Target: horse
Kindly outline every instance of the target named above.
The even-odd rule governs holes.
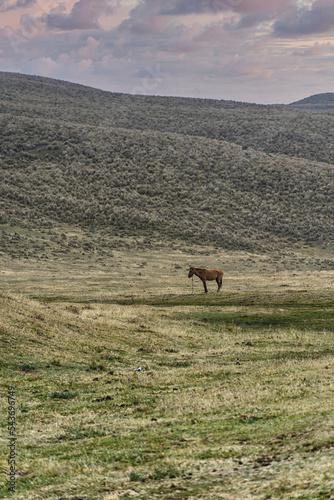
[[[218,289],[217,292],[219,292],[221,288],[222,284],[223,275],[223,271],[217,269],[213,270],[206,270],[208,269],[190,267],[189,271],[188,278],[190,278],[195,274],[203,282],[205,293],[208,293],[206,282],[207,281],[217,280],[216,281],[218,285]]]

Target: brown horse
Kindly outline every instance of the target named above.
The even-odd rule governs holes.
[[[208,293],[206,282],[207,281],[217,280],[216,281],[218,285],[218,288],[217,293],[221,289],[223,276],[223,271],[217,269],[213,270],[210,270],[199,268],[190,267],[189,271],[188,278],[191,278],[194,274],[201,279],[202,283],[203,282],[205,293]]]

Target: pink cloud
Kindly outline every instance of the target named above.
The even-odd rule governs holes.
[[[94,3],[90,0],[78,0],[73,6],[71,12],[67,14],[56,12],[52,12],[45,15],[44,19],[49,29],[63,30],[65,31],[77,29],[85,30],[86,29],[99,28],[99,18],[102,14],[106,13],[110,14],[113,10],[108,0],[94,0]]]
[[[334,44],[330,43],[331,42],[323,43],[316,42],[313,46],[308,48],[301,51],[301,55],[306,57],[310,57],[314,58],[326,56],[334,56]]]
[[[86,45],[79,48],[77,54],[79,58],[86,59],[96,59],[97,56],[98,58],[98,53],[100,42],[93,37],[89,36],[86,41]]]

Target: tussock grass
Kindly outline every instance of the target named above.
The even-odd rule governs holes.
[[[236,498],[306,498],[310,499],[331,498],[333,487],[333,353],[333,296],[331,290],[316,293],[272,291],[260,291],[220,294],[143,297],[117,303],[116,298],[92,303],[57,301],[43,303],[14,294],[2,293],[0,298],[1,366],[1,391],[4,397],[10,384],[16,388],[17,414],[17,490],[12,499],[38,499],[81,498],[85,499],[140,498]],[[6,409],[3,404],[1,423],[2,470],[6,472]],[[4,488],[1,499],[8,495]]]

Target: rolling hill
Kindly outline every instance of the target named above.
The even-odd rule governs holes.
[[[140,248],[168,245],[211,244],[223,249],[267,252],[300,247],[332,248],[334,226],[334,115],[307,112],[288,106],[269,106],[214,100],[124,95],[102,91],[71,83],[38,77],[0,72],[0,229],[1,252],[5,256],[32,258],[50,256],[54,258],[72,253],[93,253],[99,256],[109,255],[112,249],[128,245]]]
[[[327,93],[323,93],[314,95],[295,102],[290,105],[296,108],[319,112],[334,112],[334,93],[329,92]]]

